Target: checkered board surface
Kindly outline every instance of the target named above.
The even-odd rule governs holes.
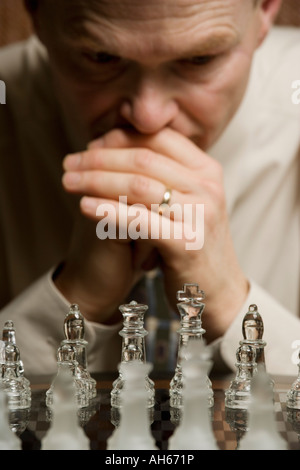
[[[88,408],[79,411],[79,420],[90,440],[92,450],[105,450],[107,439],[112,433],[118,423],[119,415],[110,405],[110,390],[99,390],[97,396]],[[41,440],[49,428],[51,420],[51,414],[45,404],[45,390],[39,391],[35,390],[32,394],[32,405],[30,410],[26,412],[23,410],[13,414],[10,418],[16,428],[22,440],[24,450],[39,450]],[[212,425],[214,430],[218,445],[221,450],[235,450],[239,439],[245,431],[247,417],[242,411],[234,412],[224,408],[224,391],[216,389],[214,393],[214,406],[211,410]],[[168,390],[157,389],[156,394],[156,403],[154,408],[149,411],[152,432],[159,450],[168,450],[168,439],[172,435],[180,417],[169,408],[169,401]],[[292,413],[285,406],[286,390],[275,390],[275,410],[278,429],[282,436],[287,442],[290,450],[300,449],[298,434],[300,435],[300,410]]]

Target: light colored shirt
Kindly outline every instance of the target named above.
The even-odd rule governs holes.
[[[247,92],[240,108],[221,138],[208,153],[219,160],[224,168],[226,194],[234,244],[241,265],[251,284],[250,293],[239,314],[224,336],[215,341],[216,362],[224,362],[231,370],[235,370],[236,351],[242,338],[242,320],[250,304],[257,304],[264,322],[265,356],[268,371],[272,374],[297,375],[295,352],[300,346],[299,298],[300,238],[299,160],[300,138],[300,106],[292,103],[292,82],[300,78],[300,30],[291,28],[274,28],[260,49],[256,53]],[[6,82],[6,104],[0,106],[0,288],[1,324],[8,320],[13,320],[25,370],[28,375],[53,374],[57,370],[56,351],[63,337],[63,322],[70,304],[56,288],[52,280],[52,272],[64,258],[78,209],[78,200],[64,192],[61,183],[63,158],[67,154],[81,150],[64,118],[54,92],[49,71],[47,53],[34,36],[28,42],[6,47],[0,53],[0,79]],[[120,325],[107,326],[86,321],[86,339],[89,345],[88,364],[91,372],[110,370],[115,371],[120,358]]]

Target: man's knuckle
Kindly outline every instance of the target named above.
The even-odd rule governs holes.
[[[95,149],[88,153],[86,153],[86,158],[92,168],[100,168],[101,164],[101,157],[100,153],[98,149]]]
[[[141,170],[147,169],[152,165],[154,157],[154,153],[149,149],[148,149],[139,148],[134,150],[133,156],[134,164],[135,168]]]
[[[99,188],[101,188],[101,172],[91,171],[93,172],[88,172],[87,176],[89,183],[89,187],[90,191],[94,194],[98,194],[99,192]]]
[[[131,192],[133,196],[137,196],[139,197],[143,196],[148,192],[150,183],[150,179],[141,175],[136,175],[131,178],[130,185],[130,192]]]

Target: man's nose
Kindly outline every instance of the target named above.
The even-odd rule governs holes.
[[[120,110],[121,116],[127,120],[138,132],[145,134],[155,133],[170,125],[175,118],[178,112],[178,105],[172,94],[171,90],[168,86],[167,82],[161,77],[151,74],[146,74],[139,78],[135,84],[131,86],[131,89],[122,103]]]

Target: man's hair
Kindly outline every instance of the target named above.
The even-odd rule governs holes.
[[[25,4],[28,10],[30,11],[34,11],[38,8],[39,0],[25,0]],[[259,1],[260,0],[253,0],[253,3],[255,7],[256,7]]]
[[[39,0],[25,0],[26,7],[31,11],[32,11],[36,10],[38,6]],[[256,6],[259,1],[260,0],[253,0],[254,7],[255,6]]]
[[[25,4],[28,10],[31,11],[35,11],[37,9],[39,0],[25,0]]]

